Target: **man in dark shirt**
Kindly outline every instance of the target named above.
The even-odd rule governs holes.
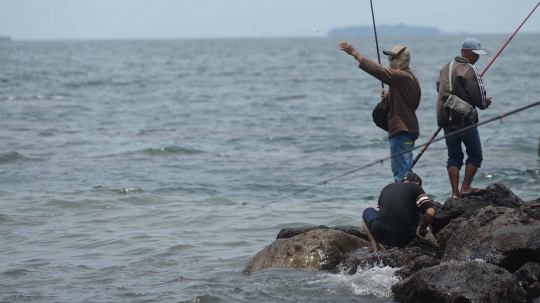
[[[363,226],[372,244],[374,251],[378,251],[379,243],[386,246],[397,247],[404,247],[414,239],[417,234],[422,238],[428,233],[428,227],[432,222],[435,216],[435,212],[432,204],[422,188],[422,180],[416,173],[407,173],[403,178],[403,182],[390,184],[384,187],[379,198],[378,204],[379,212],[371,207],[366,207],[363,212]],[[417,232],[420,211],[424,216],[424,220]]]

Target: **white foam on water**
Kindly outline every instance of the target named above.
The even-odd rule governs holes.
[[[335,274],[325,273],[320,275],[313,281],[310,283],[332,283],[341,285],[351,290],[351,292],[358,296],[366,296],[371,295],[380,298],[392,297],[391,286],[400,281],[397,277],[393,275],[400,268],[392,268],[387,266],[385,267],[377,267],[358,271],[358,272],[353,275],[343,274],[345,273]]]

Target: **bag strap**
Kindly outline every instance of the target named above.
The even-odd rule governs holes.
[[[452,61],[449,66],[449,81],[450,93],[453,94],[452,77],[453,65],[455,61]]]

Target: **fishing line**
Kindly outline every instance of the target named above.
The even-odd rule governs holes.
[[[389,157],[383,158],[352,170],[339,175],[329,179],[325,180],[307,188],[299,191],[295,193],[284,197],[277,201],[279,202],[291,197],[296,196],[301,193],[308,191],[318,186],[325,185],[330,182],[354,173],[377,164],[381,163],[381,164],[390,159],[401,156],[401,155],[412,152],[412,151],[422,147],[423,146],[419,145],[411,149],[405,150],[394,155]],[[517,113],[536,106],[540,105],[540,101],[538,101],[528,105],[497,116],[480,123],[468,126],[437,139],[432,140],[430,143],[436,142],[452,137],[472,129],[491,122],[498,120],[502,122],[502,119]]]

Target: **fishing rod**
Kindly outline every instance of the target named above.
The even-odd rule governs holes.
[[[370,0],[373,23],[376,46],[378,59],[378,63],[381,64],[380,53],[379,51],[378,40],[376,29],[374,13],[373,7],[372,0]],[[381,80],[382,89],[384,89],[384,84]]]
[[[482,77],[492,64],[513,38],[528,19],[540,4],[540,0],[538,3],[525,19],[519,26],[511,36],[501,48],[491,60],[488,64],[484,69],[480,75],[480,77]],[[441,130],[443,128],[439,127],[438,127],[436,131],[435,131],[428,141],[423,147],[422,149],[415,158],[411,167],[411,168],[414,167],[417,162]]]
[[[383,163],[388,160],[393,158],[398,157],[404,154],[409,153],[416,149],[420,148],[420,145],[411,149],[408,149],[393,155],[370,163],[363,166],[344,173],[329,179],[325,180],[314,185],[278,200],[281,201],[312,189],[321,185],[325,185],[330,182],[343,177],[364,169],[380,163]],[[540,101],[538,101],[528,105],[497,116],[483,122],[465,127],[440,138],[432,140],[432,142],[436,142],[452,137],[476,127],[498,120],[502,121],[503,118],[507,117],[530,108],[540,105]]]

